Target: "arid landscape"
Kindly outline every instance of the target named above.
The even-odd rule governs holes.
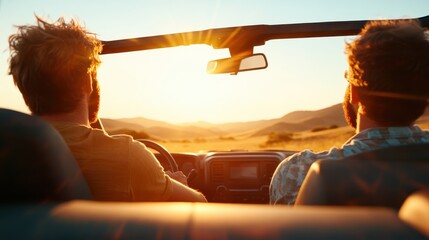
[[[341,103],[326,108],[314,111],[297,111],[289,113],[280,118],[256,121],[215,124],[200,122],[178,125],[144,118],[102,119],[103,124],[107,132],[114,134],[124,133],[132,135],[136,138],[149,138],[161,142],[170,152],[193,152],[217,150],[247,150],[270,149],[298,150],[309,149],[316,151],[328,149],[334,146],[339,147],[354,134],[354,130],[346,124],[343,115]],[[429,110],[417,122],[422,128],[429,128]]]

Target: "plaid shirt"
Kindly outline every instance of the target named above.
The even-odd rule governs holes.
[[[330,150],[317,153],[307,150],[300,152],[288,157],[280,163],[273,175],[270,186],[270,204],[285,204],[292,205],[294,204],[300,188],[307,173],[312,163],[318,160],[326,159],[331,160],[337,160],[363,152],[391,146],[416,143],[425,143],[429,142],[429,132],[421,129],[416,125],[411,127],[398,127],[380,128],[366,129],[355,135],[351,138],[340,148],[331,148]]]

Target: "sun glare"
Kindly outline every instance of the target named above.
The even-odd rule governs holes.
[[[214,76],[206,74],[206,65],[209,60],[225,57],[225,51],[213,51],[210,47],[202,45],[201,46],[170,48],[136,53],[120,54],[102,56],[103,63],[101,67],[99,76],[102,86],[102,115],[116,115],[133,117],[138,116],[149,116],[156,119],[170,119],[174,122],[188,121],[192,119],[198,119],[202,116],[212,115],[213,109],[226,104],[229,99],[225,94],[229,90],[223,89],[224,85],[218,79],[223,76]],[[135,116],[129,116],[128,112],[133,112]]]
[[[345,63],[340,61],[343,56],[343,39],[338,39],[288,41],[286,45],[275,41],[263,46],[255,48],[255,53],[261,52],[266,53],[270,67],[260,71],[242,72],[237,75],[221,74],[210,74],[206,72],[208,62],[215,59],[231,57],[227,49],[219,49],[215,50],[206,45],[199,45],[168,48],[130,53],[103,55],[99,75],[101,83],[102,103],[100,117],[134,117],[138,116],[175,123],[206,121],[216,123],[236,121],[244,121],[277,118],[293,110],[308,110],[324,108],[337,103],[341,101],[344,82],[339,67]],[[334,44],[337,48],[336,52],[326,50],[316,53],[321,47]],[[309,95],[318,96],[325,101],[314,101]],[[308,66],[320,66],[317,71],[309,71]],[[325,62],[336,62],[327,66]],[[302,53],[302,49],[309,50]]]

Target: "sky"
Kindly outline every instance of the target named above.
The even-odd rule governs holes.
[[[100,116],[107,118],[142,117],[175,123],[202,121],[217,123],[277,118],[296,110],[316,110],[341,102],[346,84],[344,77],[346,58],[344,54],[344,43],[354,37],[330,37],[326,38],[294,39],[269,41],[263,46],[255,48],[255,52],[262,52],[268,57],[268,69],[241,73],[237,75],[210,75],[205,72],[207,62],[214,59],[229,57],[226,49],[215,50],[208,46],[200,45],[127,53],[103,55],[98,77],[100,82],[102,98]],[[429,0],[300,0],[264,0],[126,0],[122,1],[54,0],[0,0],[0,107],[29,112],[11,78],[8,74],[8,37],[16,31],[15,25],[34,24],[36,14],[52,21],[60,17],[77,19],[90,31],[96,33],[99,39],[110,40],[243,25],[300,23],[309,22],[380,19],[429,16]]]

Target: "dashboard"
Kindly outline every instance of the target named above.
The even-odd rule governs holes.
[[[233,151],[219,152],[197,153],[172,153],[181,171],[186,175],[193,175],[188,178],[189,186],[200,191],[205,195],[209,202],[230,203],[248,203],[265,204],[269,202],[269,186],[273,173],[281,161],[296,152],[278,150],[280,151]],[[156,154],[162,164],[162,155]]]

